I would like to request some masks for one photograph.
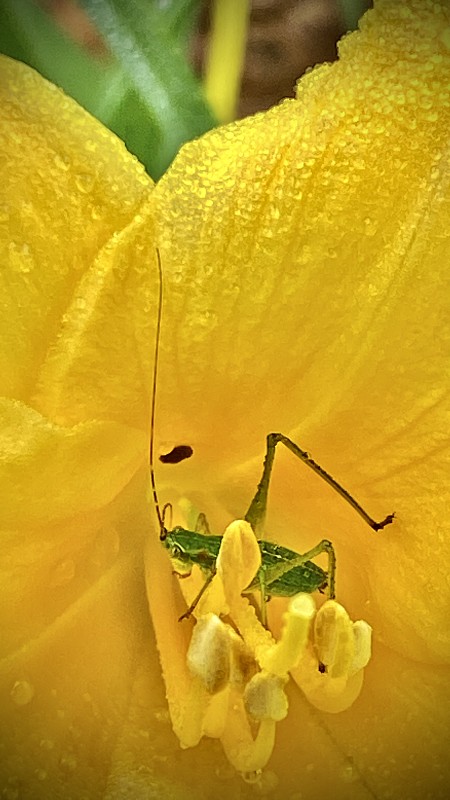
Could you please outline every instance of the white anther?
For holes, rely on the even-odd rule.
[[[350,675],[354,674],[365,667],[368,663],[371,657],[372,628],[368,623],[363,620],[358,620],[353,623],[354,647],[354,655],[350,670]]]
[[[228,683],[230,676],[230,666],[231,650],[230,639],[227,626],[214,614],[210,613],[200,618],[195,625],[187,655],[187,664],[191,673],[200,679],[208,692],[214,694],[222,690]]]
[[[244,703],[247,713],[256,720],[260,721],[269,719],[275,721],[279,721],[287,716],[288,708],[288,703],[284,688],[285,680],[278,676],[262,671],[253,676],[247,685],[244,694]]]
[[[353,625],[345,609],[333,599],[325,603],[318,612],[315,620],[314,635],[315,645],[318,659],[327,669],[327,673],[331,678],[347,677],[354,657],[354,642]]]

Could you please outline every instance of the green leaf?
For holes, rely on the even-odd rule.
[[[184,53],[198,6],[198,0],[168,0],[160,8],[158,3],[145,0],[130,0],[126,2],[82,2],[91,15],[115,57],[108,61],[97,60],[87,54],[57,27],[51,18],[30,0],[0,0],[0,50],[6,54],[24,61],[61,88],[120,137],[145,166],[152,177],[157,180],[166,169],[182,144],[214,126],[215,121],[202,95],[199,83],[188,66]]]
[[[183,3],[176,14],[175,5],[161,14],[156,3],[146,3],[142,0],[80,0],[83,6],[89,14],[125,73],[134,92],[129,96],[121,110],[122,118],[126,108],[129,115],[125,122],[126,132],[124,136],[128,146],[146,163],[152,162],[152,175],[158,177],[167,167],[183,143],[205,132],[215,125],[215,120],[203,96],[200,85],[187,63],[178,35],[180,28],[186,30],[186,21],[193,8],[193,4]],[[133,140],[133,148],[129,142],[130,136]]]
[[[38,71],[46,78],[62,88],[85,108],[91,111],[102,103],[102,98],[116,68],[105,67],[91,58],[67,36],[63,34],[49,16],[30,0],[0,0],[0,49],[2,53],[23,61]]]
[[[341,13],[345,27],[347,31],[352,31],[357,29],[359,20],[361,17],[371,5],[370,0],[339,0],[339,4],[341,9]]]

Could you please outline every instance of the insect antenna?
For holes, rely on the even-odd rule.
[[[158,248],[156,248],[159,282],[158,308],[155,340],[154,363],[153,374],[150,425],[149,467],[152,492],[160,530],[160,540],[163,541],[167,538],[168,531],[165,525],[164,519],[167,506],[166,505],[161,513],[156,487],[154,467],[154,439],[155,417],[159,352],[161,327],[162,313],[163,289],[163,279],[160,252]]]

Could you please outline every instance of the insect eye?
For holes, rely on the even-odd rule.
[[[180,547],[177,545],[173,545],[171,549],[171,555],[176,559],[180,559],[182,555],[182,551]]]
[[[193,454],[193,449],[188,445],[178,445],[173,448],[169,453],[164,454],[159,457],[159,460],[163,463],[177,464],[183,460],[190,458]]]

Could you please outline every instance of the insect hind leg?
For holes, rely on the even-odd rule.
[[[270,588],[271,584],[296,567],[300,566],[324,553],[328,555],[327,582],[329,599],[335,599],[335,587],[336,557],[334,548],[330,540],[324,539],[304,554],[299,554],[294,558],[288,560],[286,559],[269,567],[262,566],[260,569],[264,576],[259,582],[266,587],[266,591],[270,594]]]
[[[249,522],[258,536],[262,533],[264,525],[267,507],[269,485],[274,461],[276,445],[280,442],[335,490],[364,520],[375,532],[381,530],[387,525],[393,522],[395,514],[389,514],[379,522],[370,517],[356,499],[327,472],[293,441],[281,433],[268,433],[266,447],[266,453],[263,466],[263,472],[254,497],[244,519]]]

